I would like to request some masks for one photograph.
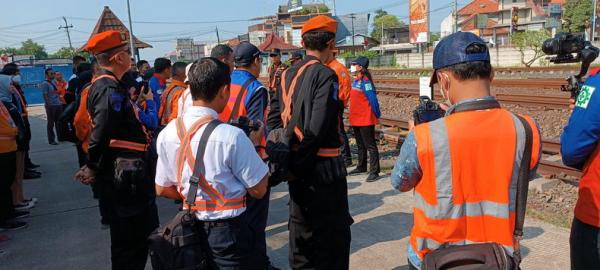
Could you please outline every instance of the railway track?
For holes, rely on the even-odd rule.
[[[512,88],[529,89],[554,89],[558,90],[560,86],[565,84],[567,82],[563,79],[549,78],[530,78],[526,79],[494,79],[491,86],[498,87]],[[406,84],[419,85],[419,78],[385,78],[381,77],[375,80],[375,84]]]
[[[569,109],[569,102],[568,98],[559,96],[526,95],[518,94],[502,94],[500,93],[496,95],[497,100],[502,103],[530,106],[542,107],[546,108],[565,109]],[[418,96],[420,92],[416,89],[385,87],[378,87],[378,94],[400,97]]]
[[[564,178],[564,176],[569,176],[579,178],[581,177],[581,173],[579,170],[568,167],[561,163],[561,162],[545,160],[541,160],[539,164],[538,171],[541,175],[552,178]],[[380,120],[380,126],[396,128],[406,130],[410,127],[408,121],[394,118],[382,117]],[[542,152],[546,154],[556,155],[560,153],[560,142],[555,140],[542,140]],[[391,132],[385,129],[383,131],[383,136],[385,140],[394,145],[398,145],[402,142],[404,133],[400,132]]]
[[[531,78],[532,77],[552,77],[565,78],[571,74],[575,74],[579,72],[579,67],[575,65],[555,65],[557,66],[541,67],[506,67],[494,68],[495,77],[499,78],[504,76],[509,77]],[[404,69],[394,68],[387,68],[379,69],[375,68],[370,70],[375,77],[384,76],[405,77],[426,76],[431,75],[432,68],[423,69],[421,68]]]

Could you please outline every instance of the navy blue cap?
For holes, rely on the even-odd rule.
[[[293,52],[291,56],[292,59],[301,59],[303,58],[303,54],[301,52],[295,51],[297,52]]]
[[[359,57],[350,63],[353,65],[358,65],[363,67],[364,68],[368,68],[369,66],[369,59],[366,57],[363,56]]]
[[[468,46],[476,43],[487,46],[485,42],[481,38],[474,34],[469,32],[457,32],[442,39],[436,46],[433,55],[433,67],[434,71],[429,85],[434,85],[437,81],[436,71],[442,68],[466,62],[483,61],[490,62],[490,56],[489,51],[482,53],[471,53],[467,54],[466,50]]]
[[[280,56],[281,54],[281,53],[280,49],[274,48],[276,49],[273,49],[269,52],[269,56]]]
[[[238,66],[242,66],[247,65],[252,63],[252,61],[261,54],[260,50],[255,46],[252,44],[248,42],[242,42],[233,49],[235,65]]]

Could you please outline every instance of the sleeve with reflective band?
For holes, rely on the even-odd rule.
[[[414,225],[410,238],[410,245],[422,260],[425,254],[444,245],[462,245],[471,243],[494,242],[502,245],[511,255],[514,250],[513,241],[516,190],[520,164],[524,150],[525,138],[525,131],[522,124],[514,114],[502,109],[456,113],[444,118],[415,127],[414,131],[416,142],[418,159],[423,175],[415,189]],[[532,164],[538,162],[540,141],[539,132],[533,123],[533,135]],[[532,120],[528,116],[528,121],[532,124]]]
[[[17,144],[16,142],[18,130],[17,127],[5,106],[0,101],[0,153],[6,153],[13,152],[17,150]]]
[[[187,131],[182,119],[177,117],[176,122],[177,133],[181,143],[177,153],[177,158],[176,162],[177,170],[177,180],[180,194],[184,202],[186,198],[182,193],[183,189],[183,184],[184,179],[181,179],[183,170],[186,165],[192,170],[193,170],[195,166],[196,158],[203,158],[201,157],[194,157],[191,146],[191,140],[198,130],[203,126],[213,120],[211,117],[205,117],[196,121]],[[243,208],[245,207],[246,196],[226,199],[218,190],[211,186],[202,174],[200,174],[199,184],[199,192],[203,192],[211,198],[211,200],[207,200],[197,199],[191,209],[197,211],[219,211]],[[188,204],[183,207],[186,209],[190,207]]]

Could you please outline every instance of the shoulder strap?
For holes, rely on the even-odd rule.
[[[53,87],[55,91],[57,90],[57,86],[50,80],[44,80],[47,82]]]
[[[312,60],[307,62],[302,66],[298,70],[294,77],[292,79],[291,83],[288,89],[286,79],[287,72],[283,73],[281,84],[282,89],[281,90],[281,95],[284,105],[284,109],[281,115],[284,128],[288,125],[292,117],[293,112],[292,103],[292,99],[297,83],[298,79],[302,76],[305,70],[309,67],[314,64],[319,63],[319,60]],[[289,69],[284,70],[288,71]]]
[[[497,100],[479,100],[476,102],[471,102],[457,105],[452,111],[452,113],[460,112],[473,111],[482,110],[493,109],[502,108]]]
[[[256,80],[257,79],[253,77],[251,78],[250,78],[242,85],[237,97],[233,108],[228,120],[228,122],[232,120],[234,116],[236,116],[238,113],[241,102],[245,92],[246,92],[247,88],[249,85],[250,84]]]
[[[91,83],[92,83],[92,84],[101,79],[106,78],[116,81],[118,81],[114,76],[106,74],[102,75],[101,75],[93,79]]]
[[[203,157],[206,151],[206,146],[209,138],[217,126],[222,123],[218,120],[213,120],[209,122],[200,138],[198,149],[196,155],[196,160],[194,166],[193,173],[189,180],[190,184],[189,191],[186,199],[188,205],[194,205],[196,200],[197,193],[198,187],[200,180],[200,175],[205,175],[205,170],[203,162]],[[187,211],[191,211],[191,207],[189,207]]]
[[[523,235],[523,229],[526,211],[530,173],[530,167],[532,151],[533,137],[532,129],[528,121],[520,115],[514,114],[519,119],[523,126],[525,131],[525,145],[519,171],[516,194],[516,212],[514,236],[515,245],[514,256],[516,260],[520,263],[521,259],[520,246],[519,242]]]

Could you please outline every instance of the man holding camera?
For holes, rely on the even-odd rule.
[[[565,165],[584,170],[579,183],[579,195],[575,210],[575,217],[572,224],[570,240],[571,258],[571,269],[577,270],[582,269],[600,269],[600,182],[600,161],[598,143],[600,139],[600,115],[598,111],[600,107],[600,94],[595,93],[596,87],[600,87],[600,69],[594,69],[590,73],[574,103],[573,111],[568,123],[561,136],[561,152],[563,161]]]
[[[348,269],[351,234],[350,226],[353,222],[348,209],[346,170],[340,149],[341,144],[339,115],[342,108],[338,99],[338,81],[336,73],[325,65],[332,57],[332,51],[335,47],[336,21],[328,16],[321,15],[308,20],[302,28],[302,42],[307,54],[303,60],[283,72],[281,83],[271,101],[271,108],[268,124],[271,135],[285,130],[285,142],[269,143],[269,155],[273,162],[286,163],[294,179],[288,179],[290,198],[289,207],[290,217],[289,222],[290,268],[295,269]],[[273,146],[284,145],[292,152],[287,155],[285,151],[276,152]],[[289,163],[276,156],[280,153],[289,158]]]
[[[253,269],[262,270],[267,269],[263,258],[257,257],[256,243],[261,235],[249,222],[249,209],[246,203],[248,196],[258,200],[264,197],[267,192],[268,180],[268,167],[257,154],[253,144],[264,138],[263,127],[251,133],[250,138],[240,129],[227,124],[213,125],[213,120],[217,120],[230,99],[230,73],[227,65],[215,58],[205,58],[193,63],[189,70],[188,77],[189,88],[193,101],[193,106],[187,108],[183,115],[170,122],[159,135],[157,143],[158,155],[158,162],[155,182],[158,195],[172,199],[187,198],[190,190],[197,190],[196,202],[192,207],[184,203],[184,208],[191,207],[196,217],[200,222],[200,228],[206,236],[210,258],[214,265],[213,269]],[[202,172],[196,180],[197,189],[191,185],[193,169],[196,165],[196,159],[201,159]],[[206,155],[198,156],[197,152],[202,141]]]
[[[92,83],[87,102],[88,113],[93,123],[86,164],[76,173],[75,178],[85,184],[92,184],[96,182],[99,192],[101,212],[105,213],[110,225],[112,269],[145,269],[148,252],[147,238],[158,225],[158,218],[153,181],[146,177],[151,170],[147,154],[149,135],[138,117],[135,105],[130,99],[123,77],[130,68],[131,54],[125,33],[112,30],[93,35],[84,48],[94,55],[101,68]]]
[[[441,247],[491,242],[501,245],[509,256],[513,256],[513,252],[519,245],[514,239],[516,186],[525,145],[526,127],[517,116],[502,108],[489,91],[493,76],[488,49],[484,41],[472,33],[458,32],[445,38],[436,46],[433,57],[434,71],[430,85],[438,84],[442,97],[452,105],[446,112],[445,117],[430,122],[417,125],[408,135],[402,146],[400,155],[391,177],[392,187],[403,192],[415,190],[414,222],[408,248],[408,258],[411,269],[420,269],[427,254]],[[529,117],[523,117],[532,130],[532,141],[530,169],[534,175],[541,151],[540,133],[534,121]]]

